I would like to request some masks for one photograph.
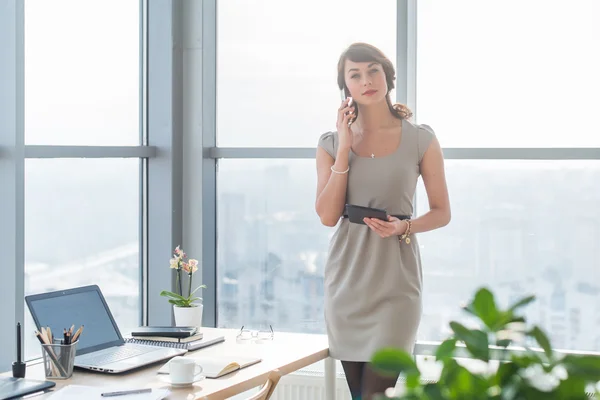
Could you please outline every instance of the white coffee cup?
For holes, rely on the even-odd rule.
[[[169,363],[170,379],[172,383],[177,384],[184,384],[191,383],[197,380],[203,369],[201,366],[196,363],[194,359],[179,356],[175,356]]]

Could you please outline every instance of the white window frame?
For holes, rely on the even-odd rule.
[[[314,159],[315,148],[229,148],[216,146],[217,0],[185,2],[166,0],[141,0],[140,56],[141,80],[140,146],[50,146],[24,145],[24,9],[22,0],[6,0],[0,3],[0,89],[0,251],[4,256],[0,289],[5,301],[0,302],[0,320],[11,326],[24,319],[24,159],[39,158],[136,158],[140,160],[140,287],[142,310],[139,323],[156,325],[172,323],[171,306],[157,294],[167,286],[175,284],[167,262],[174,247],[181,244],[191,256],[201,259],[203,282],[209,287],[203,291],[205,326],[217,326],[217,322],[216,198],[217,167],[220,159]],[[417,0],[397,0],[397,101],[409,105],[417,118],[416,99],[416,44]],[[459,160],[600,160],[600,148],[444,148],[445,158]],[[0,343],[4,343],[5,349],[0,356],[0,370],[7,370],[15,357],[15,334],[13,329],[0,330]],[[414,353],[427,355],[434,351],[436,344],[418,343]]]

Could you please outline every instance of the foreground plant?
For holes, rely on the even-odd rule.
[[[504,310],[498,308],[493,295],[487,288],[480,288],[464,310],[479,321],[480,329],[470,329],[455,321],[449,322],[453,334],[440,345],[436,353],[436,360],[444,365],[439,380],[435,383],[421,383],[421,373],[412,356],[401,350],[390,348],[382,349],[373,355],[372,364],[383,374],[400,374],[407,380],[405,389],[388,397],[381,395],[379,399],[425,400],[474,399],[521,400],[590,399],[590,395],[599,400],[598,386],[600,382],[600,355],[560,354],[554,351],[549,339],[542,329],[537,326],[528,327],[524,316],[518,312],[534,300],[534,296],[525,297]],[[494,351],[498,354],[501,363],[497,369],[488,368],[487,372],[475,373],[456,362],[458,350],[466,351],[470,357],[489,364]],[[511,344],[515,351],[509,353],[505,350]]]

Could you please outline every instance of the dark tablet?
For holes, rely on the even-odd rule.
[[[382,209],[360,206],[356,205],[346,204],[346,213],[350,222],[360,224],[366,224],[363,220],[365,218],[376,218],[387,222],[388,215],[386,210]]]
[[[1,400],[17,398],[38,392],[40,392],[55,386],[55,382],[20,378],[4,377],[0,377],[0,398]]]

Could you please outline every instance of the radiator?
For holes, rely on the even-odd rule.
[[[283,376],[279,382],[271,398],[273,400],[326,400],[325,395],[325,382],[323,372],[309,371],[302,370],[295,373]],[[346,381],[343,375],[338,372],[336,382],[336,393],[335,400],[351,400]],[[434,383],[435,379],[422,379],[423,383]],[[404,382],[401,377],[398,386],[401,387]],[[588,392],[589,398],[594,398],[594,393]]]
[[[283,376],[279,382],[271,398],[273,400],[326,400],[325,395],[325,380],[322,372],[300,371],[299,372]],[[336,400],[351,400],[350,394],[344,376],[338,373],[336,381]]]

